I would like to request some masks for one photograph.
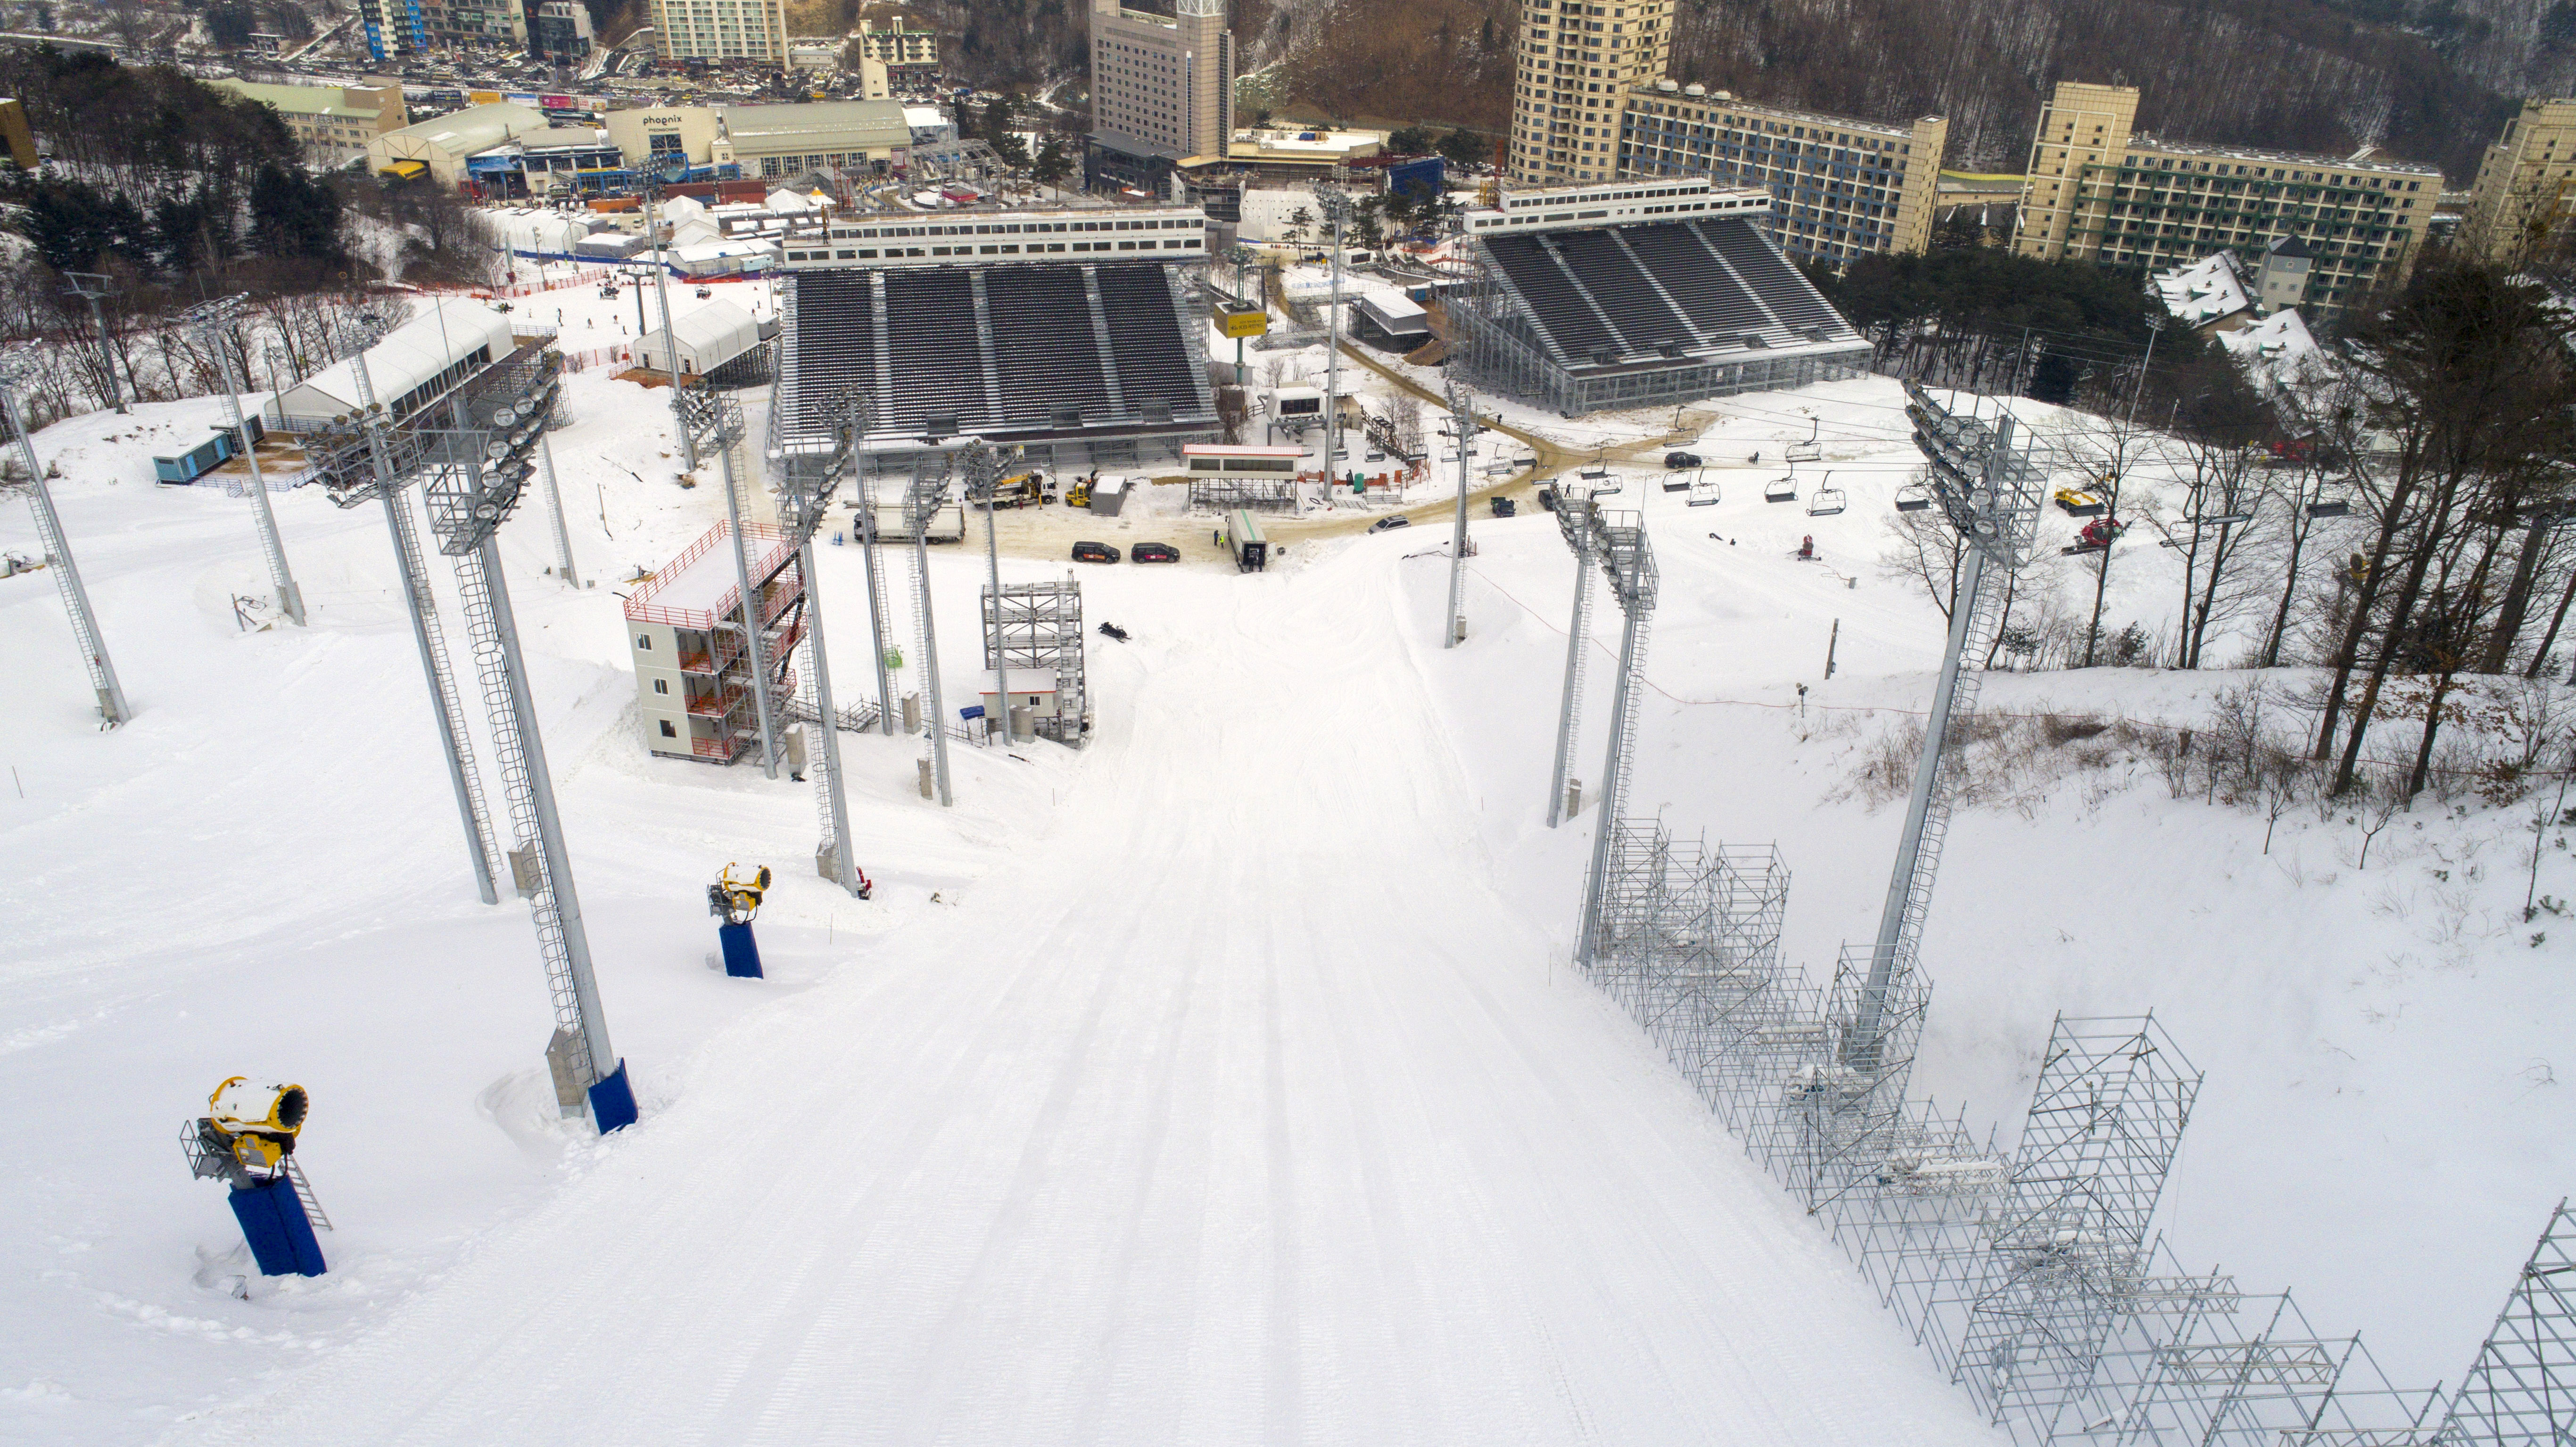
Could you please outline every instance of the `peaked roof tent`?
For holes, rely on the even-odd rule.
[[[363,354],[375,398],[387,407],[440,377],[481,349],[492,362],[511,354],[515,345],[508,319],[478,302],[448,299],[431,301],[416,317],[396,328]],[[344,359],[334,363],[281,394],[274,405],[280,419],[327,418],[357,411],[361,403],[352,363]]]
[[[756,348],[762,340],[758,322],[742,309],[726,301],[710,301],[674,318],[669,332],[677,337],[676,350],[684,371],[702,375]],[[669,371],[670,346],[663,330],[657,328],[641,337],[635,346],[639,365],[659,371]]]

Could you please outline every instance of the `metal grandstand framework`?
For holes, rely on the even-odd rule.
[[[1768,235],[1747,218],[1711,217],[1516,234],[1471,235],[1467,244],[1476,277],[1448,297],[1449,314],[1462,332],[1467,371],[1481,386],[1570,415],[1802,385],[1866,373],[1873,350],[1782,256]]]
[[[2563,1199],[2553,1212],[2503,1309],[2451,1404],[2440,1439],[2447,1447],[2560,1447],[2576,1439],[2576,1217]]]
[[[938,451],[920,438],[974,435],[998,446],[1023,445],[1034,462],[1060,463],[1065,447],[1083,448],[1093,466],[1133,463],[1140,442],[1166,448],[1218,440],[1220,426],[1201,316],[1178,263],[1104,261],[899,269],[840,267],[788,271],[781,285],[781,325],[767,448],[774,456],[838,448],[838,399],[854,386],[874,398],[866,449],[871,467],[901,474],[937,462],[914,454]]]

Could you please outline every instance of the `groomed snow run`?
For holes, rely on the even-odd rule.
[[[220,1414],[204,1440],[241,1443],[1270,1442],[1990,1443],[1995,1440],[1623,1019],[1547,968],[1547,944],[1492,887],[1457,768],[1400,635],[1390,559],[1350,553],[1300,579],[1163,578],[1193,593],[1154,633],[1094,668],[1120,706],[1067,795],[1053,839],[1004,865],[964,908],[887,940],[786,1007],[755,1011],[715,1040],[687,1096],[611,1143],[586,1177],[365,1338],[259,1402]]]

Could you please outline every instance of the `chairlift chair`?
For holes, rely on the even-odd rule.
[[[1774,479],[1765,485],[1763,494],[1766,503],[1784,503],[1797,501],[1796,476],[1792,473]]]
[[[1830,487],[1830,471],[1808,501],[1807,512],[1809,516],[1827,516],[1839,514],[1845,510],[1847,500],[1844,491]]]
[[[1691,481],[1687,505],[1692,507],[1714,505],[1721,501],[1721,486],[1719,480],[1703,469],[1695,473]]]
[[[1900,512],[1910,512],[1926,510],[1932,506],[1932,497],[1927,486],[1917,483],[1902,486],[1896,494],[1894,505]]]
[[[2347,516],[2351,509],[2350,499],[2346,496],[2319,497],[2307,504],[2307,514],[2312,518],[2329,518]]]
[[[1822,457],[1820,441],[1820,419],[1811,418],[1811,434],[1808,440],[1789,444],[1786,450],[1786,457],[1791,463],[1820,461]]]
[[[1675,469],[1666,471],[1661,480],[1661,488],[1666,493],[1690,491],[1698,474],[1696,470],[1688,471]]]

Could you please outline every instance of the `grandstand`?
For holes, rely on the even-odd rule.
[[[972,435],[1025,447],[1040,465],[1089,468],[1136,463],[1139,444],[1174,454],[1185,443],[1216,440],[1218,424],[1203,327],[1179,267],[1203,261],[1203,219],[1190,212],[1141,211],[981,214],[947,223],[969,236],[1071,236],[1071,241],[994,241],[926,247],[859,246],[792,259],[784,274],[780,357],[771,446],[789,457],[830,449],[838,401],[853,386],[869,394],[872,413],[869,450],[879,467],[908,467],[926,439]],[[832,239],[878,243],[871,226]],[[1153,237],[1086,234],[1153,227]]]
[[[1630,181],[1504,194],[1497,206],[1466,213],[1478,281],[1455,294],[1448,309],[1463,335],[1466,368],[1481,385],[1570,414],[1795,386],[1865,372],[1872,349],[1783,257],[1766,232],[1771,201],[1765,192],[1716,190],[1701,178]]]

